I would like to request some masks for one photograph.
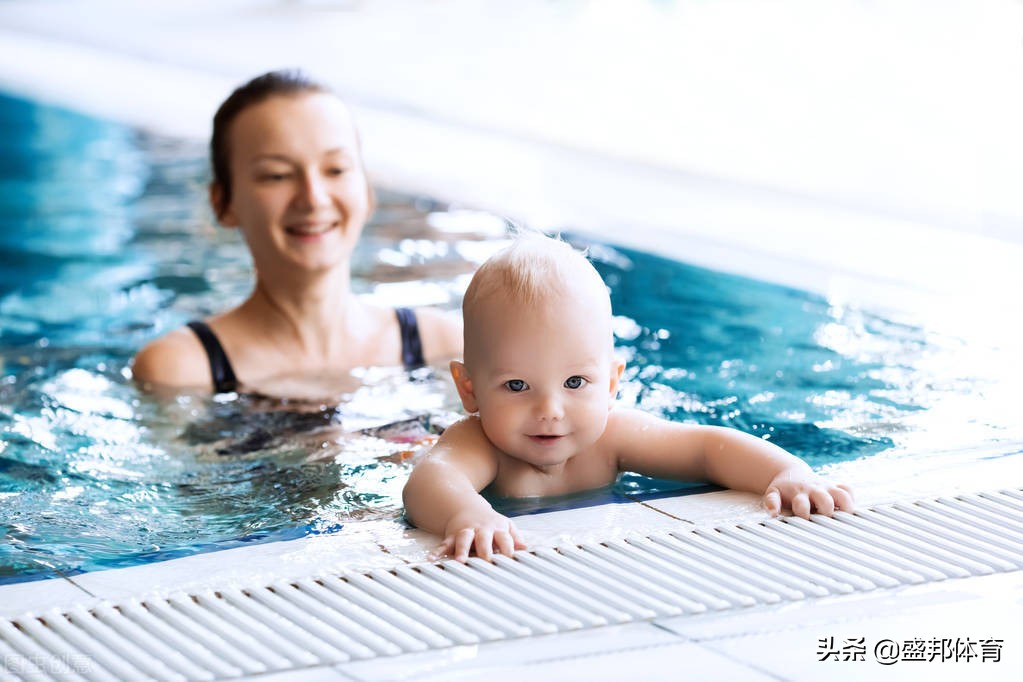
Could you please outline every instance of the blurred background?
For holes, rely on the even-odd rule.
[[[357,110],[371,170],[379,185],[486,208],[533,224],[589,230],[698,263],[822,291],[837,287],[835,273],[951,294],[964,290],[1005,288],[1023,236],[1023,21],[1020,0],[776,0],[527,0],[512,3],[459,0],[149,0],[5,0],[0,3],[0,89],[194,140],[206,139],[212,110],[233,86],[266,69],[301,66],[337,87]]]

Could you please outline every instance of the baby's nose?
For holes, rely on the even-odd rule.
[[[539,400],[537,406],[537,415],[540,420],[559,420],[563,418],[564,414],[562,401],[556,395],[544,395]]]

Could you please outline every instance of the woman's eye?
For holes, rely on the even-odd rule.
[[[259,176],[259,180],[265,182],[276,182],[285,180],[289,175],[286,173],[264,173]]]
[[[326,174],[333,177],[339,176],[345,173],[347,169],[342,167],[332,167],[327,169]]]
[[[506,381],[504,385],[512,392],[520,392],[524,390],[528,385],[522,380],[516,379]]]
[[[582,387],[586,383],[586,379],[580,376],[576,375],[577,376],[572,376],[565,380],[564,385],[566,388],[573,389],[577,389]]]

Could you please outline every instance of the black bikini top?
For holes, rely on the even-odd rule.
[[[187,323],[188,327],[196,334],[204,348],[209,361],[214,390],[215,393],[231,392],[237,390],[238,382],[232,366],[219,340],[210,327],[204,321],[194,320]],[[402,347],[402,362],[405,369],[414,369],[425,365],[417,319],[414,311],[408,308],[396,308],[395,312],[399,325]]]

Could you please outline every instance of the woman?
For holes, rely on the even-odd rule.
[[[343,374],[354,367],[400,365],[411,367],[457,357],[461,352],[461,328],[457,318],[434,309],[384,309],[366,303],[351,293],[350,260],[356,243],[374,206],[374,197],[365,175],[358,137],[350,111],[336,95],[298,72],[279,71],[265,74],[236,89],[214,115],[211,151],[213,178],[208,192],[217,218],[222,226],[241,230],[253,258],[256,280],[252,294],[238,307],[171,332],[143,347],[134,360],[133,373],[139,381],[178,388],[211,386],[216,393],[243,387],[262,390],[277,377],[316,377]]]

